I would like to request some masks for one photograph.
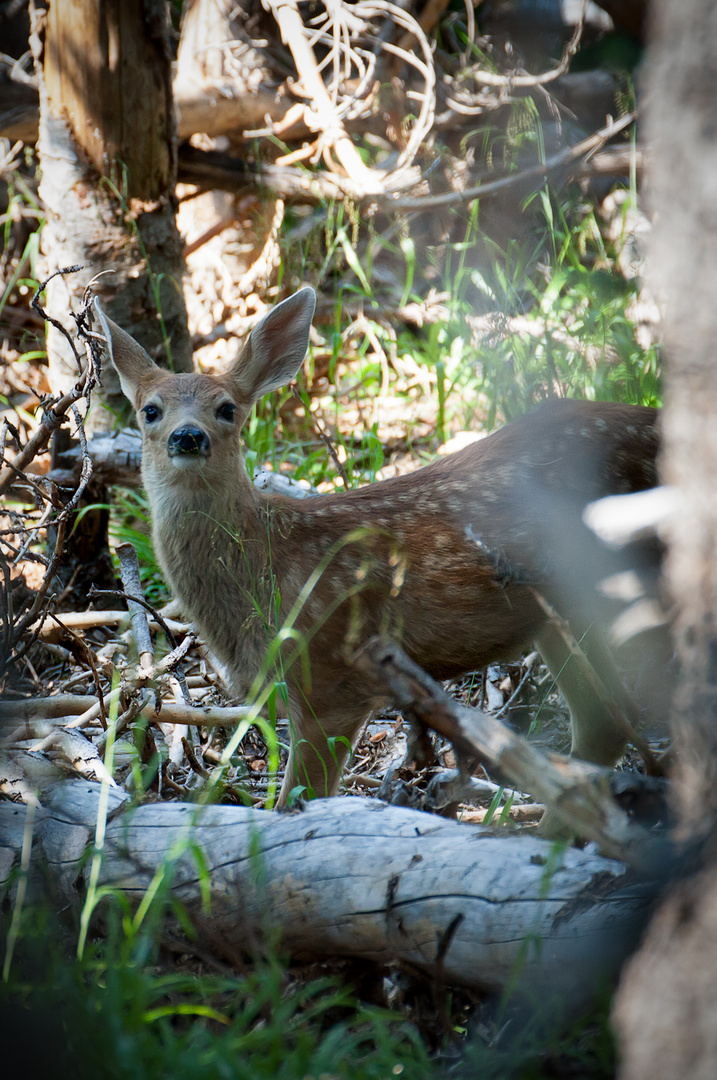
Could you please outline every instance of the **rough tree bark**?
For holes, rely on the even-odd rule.
[[[56,278],[47,289],[47,309],[58,318],[66,320],[69,296],[102,270],[113,271],[98,284],[106,311],[136,336],[153,355],[164,345],[177,370],[191,369],[191,350],[181,286],[182,263],[181,242],[175,223],[176,148],[166,7],[162,0],[76,0],[71,4],[51,0],[44,10],[37,4],[32,45],[41,77],[41,118],[38,144],[42,176],[40,193],[48,211],[41,244],[48,274],[60,266],[84,264],[85,269],[67,280]],[[56,393],[76,378],[75,365],[64,338],[51,326],[48,335],[51,381]],[[105,391],[110,407],[122,405],[122,397],[110,374],[105,377]],[[102,410],[93,410],[92,427],[107,428],[112,420]]]
[[[650,72],[651,96],[649,124],[654,145],[652,178],[656,217],[653,263],[664,302],[665,336],[669,362],[665,422],[664,479],[680,488],[682,509],[671,529],[668,574],[676,609],[676,642],[684,672],[673,706],[673,730],[678,760],[676,786],[682,836],[706,840],[703,869],[671,890],[653,922],[642,947],[625,974],[613,1011],[622,1042],[622,1080],[717,1077],[717,863],[715,845],[717,814],[717,378],[713,347],[717,337],[717,306],[714,295],[717,278],[717,9],[712,0],[655,0]]]
[[[166,356],[176,370],[191,370],[191,347],[182,288],[182,245],[175,221],[176,148],[166,5],[163,0],[77,0],[36,2],[33,9],[31,42],[40,84],[40,115],[38,153],[41,171],[40,195],[47,211],[41,239],[41,279],[66,266],[82,266],[76,274],[53,278],[47,286],[45,308],[60,323],[68,327],[71,302],[98,273],[109,271],[96,284],[108,314],[138,337],[161,364]],[[58,584],[74,583],[74,594],[83,599],[90,582],[111,587],[115,580],[107,543],[107,491],[93,479],[78,510],[91,505],[68,533]],[[115,371],[105,370],[85,425],[90,432],[107,432],[126,405]],[[68,341],[51,323],[47,331],[48,366],[53,394],[63,395],[77,382],[77,365]],[[53,466],[59,465],[70,438],[66,427],[53,437]]]

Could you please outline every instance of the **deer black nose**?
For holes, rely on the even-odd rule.
[[[208,456],[210,452],[210,444],[208,436],[202,429],[192,426],[185,426],[174,430],[168,438],[167,446],[169,457],[185,455],[192,456]]]

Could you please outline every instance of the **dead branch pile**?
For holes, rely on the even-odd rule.
[[[73,389],[58,399],[41,401],[42,418],[31,436],[22,445],[20,433],[5,415],[0,424],[0,496],[27,496],[34,507],[28,511],[8,510],[6,524],[0,536],[0,565],[4,587],[1,594],[0,677],[4,677],[9,663],[21,659],[36,640],[35,626],[41,626],[48,613],[49,593],[62,559],[66,529],[92,474],[92,461],[88,453],[82,418],[75,404],[83,397],[88,401],[100,375],[100,342],[91,330],[90,302],[92,294],[87,291],[82,309],[76,318],[78,340],[84,349],[84,364],[71,336],[63,326],[56,324],[70,344],[77,364],[77,380]],[[63,495],[56,485],[32,476],[27,470],[38,455],[45,451],[52,436],[72,416],[81,450],[82,463],[79,479],[71,495]],[[35,561],[43,567],[42,579],[34,592],[26,590],[23,577],[13,573],[13,568],[27,561]],[[39,537],[54,534],[54,544],[51,555],[43,555],[32,549]],[[37,301],[45,282],[35,294],[34,307],[44,315]],[[9,455],[11,443],[16,445],[17,453]]]
[[[600,160],[595,153],[631,121],[601,123],[594,137],[582,144],[575,136],[574,118],[582,100],[605,101],[603,119],[613,113],[616,85],[600,73],[592,79],[568,73],[586,31],[584,12],[566,41],[559,61],[538,72],[528,72],[515,49],[511,60],[490,36],[478,34],[472,3],[462,13],[448,11],[445,3],[428,4],[418,17],[409,6],[379,0],[331,1],[309,16],[295,0],[243,0],[196,0],[187,6],[182,25],[174,83],[180,139],[187,144],[180,156],[180,179],[206,188],[235,187],[253,176],[283,199],[344,198],[386,209],[421,209],[435,205],[434,198],[461,203],[563,168],[625,171],[618,155]],[[461,139],[474,137],[475,128],[529,94],[537,97],[554,140],[546,160],[515,170],[510,163],[498,189],[478,176],[469,156],[458,150]],[[22,101],[8,94],[5,110],[0,109],[0,136],[32,142],[37,134],[37,105],[31,98],[33,79],[23,63],[8,66],[8,86],[22,86]],[[247,156],[249,144],[260,150]]]

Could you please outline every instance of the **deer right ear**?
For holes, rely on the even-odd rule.
[[[101,308],[97,298],[94,299],[94,306],[106,344],[106,354],[110,359],[118,374],[123,392],[132,404],[136,405],[138,387],[141,380],[148,374],[161,371],[137,341],[105,315]]]

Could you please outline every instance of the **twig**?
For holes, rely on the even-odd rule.
[[[342,779],[343,786],[350,787],[359,785],[371,788],[376,788],[380,787],[382,782],[379,778],[363,773],[353,773],[345,775]]]
[[[570,40],[565,47],[559,64],[554,68],[540,74],[535,75],[512,73],[505,75],[481,69],[472,69],[469,73],[473,81],[498,88],[532,88],[542,86],[558,79],[567,72],[572,58],[578,50],[583,34],[587,2],[585,1],[581,15]],[[446,102],[450,107],[455,108],[457,102],[447,97]],[[467,114],[464,103],[460,102],[463,107],[459,110]],[[478,111],[484,111],[481,107]]]
[[[4,582],[4,588],[2,597],[3,607],[2,621],[3,625],[3,639],[2,654],[3,660],[5,663],[10,656],[12,649],[13,612],[12,589],[12,580],[9,568],[3,556],[1,564]]]
[[[56,537],[54,551],[29,611],[20,619],[13,632],[15,641],[19,641],[25,632],[35,621],[44,602],[51,583],[59,567],[62,558],[67,518],[61,513],[56,522]],[[31,636],[15,653],[16,660],[25,656],[40,631],[33,628]]]
[[[66,507],[64,513],[68,515],[75,510],[91,478],[93,471],[93,462],[88,450],[87,441],[81,415],[76,405],[72,404],[70,408],[76,423],[77,434],[79,439],[82,458],[82,468],[79,483],[72,498]]]
[[[319,426],[318,419],[314,414],[308,411],[308,417],[311,421],[313,429],[318,437],[324,444],[342,480],[345,490],[349,490],[351,485],[345,469],[343,465],[340,461],[332,440],[323,428]],[[297,400],[303,405],[304,404],[300,393],[297,387],[293,384],[292,391]]]
[[[51,612],[50,616],[72,639],[76,647],[82,654],[90,669],[98,698],[99,710],[99,717],[103,728],[107,729],[107,717],[100,677],[95,657],[92,651],[81,637],[68,627],[64,625],[62,621],[58,616]]]
[[[535,177],[543,177],[553,170],[565,166],[570,162],[592,154],[610,139],[633,123],[638,115],[634,110],[616,121],[610,120],[608,124],[574,146],[564,149],[547,159],[517,173],[460,191],[455,191],[421,197],[407,198],[384,197],[381,202],[385,209],[412,210],[424,210],[442,206],[453,205],[475,200],[515,186]]]
[[[101,590],[97,589],[93,586],[89,591],[88,595],[90,599],[105,598],[125,599],[128,603],[131,601],[149,611],[155,621],[164,631],[172,647],[177,648],[177,640],[167,622],[157,610],[141,596],[135,595],[130,596],[124,590]],[[115,615],[119,613],[111,613]]]
[[[423,30],[414,17],[397,5],[380,0],[362,0],[350,6],[339,1],[326,5],[326,12],[313,21],[321,28],[311,36],[305,28],[295,0],[265,0],[281,31],[282,39],[292,53],[303,92],[311,99],[312,110],[303,109],[303,119],[309,129],[319,132],[314,157],[322,155],[329,170],[335,170],[332,151],[351,186],[353,198],[380,194],[397,185],[399,178],[411,165],[432,126],[435,109],[435,90],[436,78],[431,47]],[[375,61],[372,54],[356,47],[352,39],[368,30],[368,20],[385,16],[411,34],[418,43],[422,59],[414,49],[408,50],[392,44],[380,34],[375,41],[375,46],[396,55],[417,70],[424,84],[421,92],[411,92],[410,96],[421,104],[409,138],[390,174],[366,166],[345,130],[343,121],[364,111],[367,106],[363,95],[370,95]],[[358,74],[358,85],[352,96],[341,95],[340,88],[349,78],[353,68]],[[329,52],[320,65],[316,60],[313,47],[320,42],[329,46]],[[333,76],[327,89],[321,75],[322,69],[332,63]],[[260,133],[265,135],[274,133],[275,128]]]
[[[519,681],[518,685],[501,707],[494,713],[495,719],[500,719],[508,713],[520,696],[532,672],[534,662],[539,653],[533,652],[529,658],[529,662],[526,665],[526,669]]]
[[[79,272],[84,268],[81,264],[56,270],[40,283],[30,302],[32,308],[40,314],[44,321],[48,322],[64,336],[68,343],[78,367],[78,373],[83,373],[79,354],[69,333],[62,324],[43,309],[39,302],[39,297],[53,278],[60,275],[67,275]]]
[[[41,307],[38,297],[49,282],[57,275],[77,272],[82,266],[74,266],[56,271],[40,284],[31,302],[31,306],[47,321],[57,328],[68,341],[78,366],[79,378],[74,388],[54,402],[41,402],[43,410],[43,419],[33,436],[11,462],[6,463],[6,468],[0,475],[0,495],[4,494],[15,478],[47,443],[51,435],[65,420],[67,411],[84,395],[89,402],[89,394],[95,384],[99,370],[100,345],[89,328],[92,315],[92,294],[85,290],[82,310],[74,316],[79,336],[84,343],[87,356],[87,365],[83,371],[78,351],[67,330]],[[85,466],[86,442],[83,442],[84,433],[80,423],[78,433],[83,444],[83,470]]]
[[[351,177],[363,193],[378,193],[384,190],[382,176],[365,165],[345,130],[338,116],[335,103],[332,99],[319,73],[312,46],[307,39],[306,31],[295,0],[267,0],[267,5],[271,11],[279,28],[283,42],[291,51],[298,74],[305,92],[312,102],[315,115],[307,113],[305,117],[308,126],[323,133],[325,144],[333,149],[346,174]]]
[[[114,735],[115,741],[136,718],[149,708],[150,704],[154,697],[153,691],[148,688],[144,688],[137,693],[126,710],[117,718]],[[105,734],[97,742],[98,754],[103,755],[106,747],[107,735]]]
[[[28,483],[28,478],[22,476],[22,471],[47,444],[53,432],[64,423],[68,409],[83,396],[87,372],[83,372],[74,388],[55,402],[44,409],[43,419],[35,433],[20,452],[6,466],[0,475],[0,496],[4,495],[18,475]]]
[[[205,780],[210,780],[211,773],[203,766],[199,762],[196,756],[192,745],[186,737],[182,737],[182,745],[188,761],[193,772]]]
[[[120,563],[120,572],[130,615],[130,626],[138,650],[140,667],[145,670],[153,665],[154,649],[150,634],[140,579],[139,560],[132,544],[125,542],[118,546],[117,553]]]
[[[83,712],[83,713],[71,720],[68,720],[65,726],[71,729],[87,727],[99,717],[101,708],[98,700]],[[109,694],[104,696],[104,707],[109,708],[117,701],[123,691],[124,687],[120,686],[116,686]]]
[[[234,727],[239,723],[254,716],[255,712],[250,706],[191,706],[173,702],[163,702],[159,717],[152,702],[154,694],[150,694],[141,710],[141,714],[166,723],[200,727]],[[87,697],[81,701],[92,704],[79,715],[72,717],[64,711],[58,716],[52,705],[55,699],[37,699],[31,703],[15,702],[0,702],[0,720],[16,720],[24,718],[35,721],[57,719],[63,721],[61,726],[72,730],[87,727],[99,718],[100,708],[98,700]],[[109,708],[113,702],[119,698],[123,688],[117,687],[104,697],[105,708]],[[25,737],[22,727],[11,733],[14,739]],[[43,712],[43,701],[48,703]]]
[[[234,727],[239,723],[254,716],[256,711],[248,706],[189,706],[178,703],[168,702],[163,702],[159,717],[153,707],[145,706],[142,711],[142,715],[148,715],[154,720],[161,720],[162,723],[201,727]],[[84,726],[87,721],[81,725],[76,721],[66,726]]]
[[[408,169],[432,128],[435,114],[435,91],[436,79],[432,48],[421,25],[411,14],[395,4],[387,3],[382,0],[364,0],[352,6],[354,11],[368,19],[388,13],[396,25],[413,34],[421,49],[423,60],[419,60],[414,49],[406,50],[385,41],[381,46],[388,52],[400,57],[416,69],[424,80],[423,92],[409,95],[421,102],[419,114],[413,125],[410,137],[398,160],[397,166],[391,173],[390,184],[395,185],[400,174]]]
[[[422,10],[417,22],[425,34],[431,33],[440,19],[451,0],[428,0]],[[404,33],[399,42],[399,47],[405,51],[410,51],[413,46],[416,39],[414,33],[410,31]]]
[[[86,629],[98,627],[112,627],[128,621],[129,613],[125,609],[92,611],[64,613],[62,617],[65,626],[77,629]],[[172,634],[182,634],[187,632],[189,625],[172,619],[165,619],[160,616],[161,622],[157,622],[167,635],[171,643],[176,641]],[[57,634],[56,628],[37,624],[30,629],[43,639],[50,639]],[[101,590],[95,590],[96,595],[101,595]],[[112,595],[125,596],[120,592]]]
[[[68,331],[56,320],[47,314],[39,303],[39,294],[57,274],[73,273],[81,267],[71,267],[54,272],[38,287],[31,304],[41,317],[58,329],[68,341],[78,366],[79,377],[73,389],[59,399],[41,400],[43,418],[34,434],[11,461],[5,461],[4,452],[7,431],[12,430],[8,422],[3,425],[1,438],[4,468],[0,474],[0,496],[19,481],[34,493],[37,506],[46,505],[40,523],[29,530],[22,524],[16,531],[27,534],[14,553],[15,564],[23,557],[40,529],[53,524],[56,530],[53,555],[45,561],[46,567],[42,581],[29,608],[16,622],[13,618],[10,639],[5,624],[3,668],[12,660],[25,659],[41,628],[33,625],[46,602],[47,595],[61,563],[67,523],[82,497],[92,474],[92,461],[89,454],[81,414],[74,404],[84,395],[89,406],[90,394],[98,373],[99,344],[91,340],[89,328],[91,296],[86,290],[82,311],[75,317],[79,338],[85,342],[88,363],[83,371],[78,351]],[[67,504],[62,504],[52,483],[45,480],[36,482],[22,471],[47,444],[51,436],[65,421],[68,410],[73,412],[82,455],[81,475],[73,495]],[[30,635],[21,645],[17,645],[30,628]],[[55,510],[58,514],[53,523],[52,517]],[[13,546],[4,541],[11,551]]]
[[[45,528],[52,513],[54,508],[51,502],[48,502],[39,521],[31,528],[27,529],[27,534],[23,542],[14,554],[13,565],[16,565],[27,557],[29,548],[35,541],[40,530]],[[47,565],[48,559],[43,559],[44,564]],[[12,547],[8,543],[7,547]]]
[[[142,680],[152,680],[167,672],[172,671],[180,684],[181,692],[186,704],[191,704],[191,700],[185,680],[178,670],[178,666],[198,641],[194,633],[188,632],[182,642],[155,664],[142,670],[141,675]]]

